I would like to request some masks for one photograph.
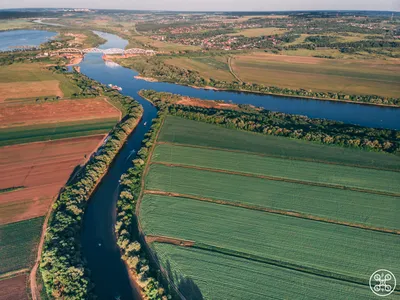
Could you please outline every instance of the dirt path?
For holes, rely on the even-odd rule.
[[[232,60],[233,60],[235,59],[231,56],[229,56],[228,59],[228,64],[230,73],[232,74],[239,83],[242,83],[243,82],[239,77],[234,71],[232,65]]]
[[[274,181],[279,181],[291,183],[307,185],[328,188],[332,188],[344,190],[348,190],[366,193],[373,194],[388,196],[396,197],[400,197],[400,194],[396,193],[387,192],[360,188],[352,187],[341,185],[324,183],[308,181],[305,181],[294,179],[278,177],[243,172],[220,169],[196,166],[181,164],[161,162],[151,162],[151,164],[155,164],[167,166],[172,167],[178,167],[190,169],[194,169],[204,171],[234,175],[256,178]]]
[[[163,196],[175,197],[186,198],[194,200],[201,201],[223,205],[238,207],[251,210],[263,211],[264,212],[282,215],[305,219],[326,223],[328,223],[362,229],[380,232],[393,234],[400,235],[400,230],[382,228],[378,227],[369,226],[362,224],[353,223],[325,218],[306,214],[299,212],[276,209],[246,204],[236,202],[232,202],[203,197],[199,197],[191,195],[160,191],[152,190],[145,190],[144,194],[162,195]]]

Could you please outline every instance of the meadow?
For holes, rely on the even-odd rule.
[[[194,57],[190,58],[182,57],[176,57],[164,60],[164,62],[171,65],[188,70],[194,70],[199,72],[200,76],[207,79],[211,78],[216,80],[227,81],[229,82],[235,80],[234,76],[230,73],[228,64],[226,56],[216,56],[212,57],[209,56],[205,57]]]
[[[336,300],[359,299],[375,299],[373,294],[366,287],[355,284],[337,281],[331,279],[295,271],[236,257],[228,257],[224,255],[193,248],[188,248],[154,242],[152,246],[164,268],[169,271],[174,282],[186,296],[189,291],[205,299],[264,299],[269,298],[273,295],[280,299],[330,299],[334,293]]]
[[[248,55],[236,55],[232,61],[231,65],[234,72],[242,81],[293,89],[304,89],[325,92],[340,92],[348,94],[365,94],[378,95],[388,97],[397,97],[400,91],[399,83],[400,79],[399,72],[400,66],[397,60],[372,60],[368,61],[364,60],[347,60],[316,58],[296,56],[276,55],[264,53],[253,53]]]
[[[42,230],[43,218],[40,217],[20,222],[3,225],[0,226],[1,247],[0,248],[0,274],[6,273],[12,271],[30,267],[36,255],[36,247]]]
[[[65,122],[35,125],[15,127],[0,129],[0,146],[12,145],[16,144],[27,143],[60,139],[101,134],[104,134],[110,131],[115,125],[117,121],[114,117],[110,119],[98,120],[86,120],[71,122]]]
[[[8,96],[10,98],[15,98],[32,97],[31,89],[30,85],[35,84],[39,85],[48,84],[54,88],[54,84],[61,89],[64,97],[68,98],[75,94],[79,94],[81,90],[78,86],[62,74],[54,73],[46,68],[45,64],[37,63],[17,63],[6,66],[2,66],[0,69],[0,83],[3,90],[14,90],[12,97]],[[45,89],[40,93],[32,96],[54,96],[54,91],[49,92]]]
[[[318,161],[364,167],[393,170],[400,171],[400,156],[383,153],[378,153],[354,149],[335,146],[317,144],[299,140],[235,130],[173,116],[168,116],[165,121],[160,133],[158,140],[162,142],[168,142],[205,147],[221,148],[233,151],[242,151],[262,155],[301,160],[314,161]]]

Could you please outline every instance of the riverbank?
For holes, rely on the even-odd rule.
[[[181,83],[175,82],[171,80],[163,80],[159,78],[153,77],[146,77],[139,75],[134,77],[135,79],[144,80],[148,82],[160,82],[171,83],[175,84],[189,87],[197,89],[201,89],[225,92],[233,92],[253,94],[262,95],[267,95],[288,98],[297,98],[322,101],[326,101],[338,103],[338,102],[342,103],[346,103],[363,105],[383,107],[396,108],[400,108],[400,105],[381,104],[375,103],[371,103],[358,101],[344,100],[329,98],[322,98],[306,96],[294,95],[289,95],[274,93],[263,92],[246,90],[242,89],[238,89],[218,88],[210,86],[197,86]]]
[[[131,134],[138,125],[143,115],[143,108],[135,101],[120,95],[121,104],[129,101],[130,107],[128,114],[114,128],[110,133],[103,144],[75,176],[62,190],[55,201],[48,218],[48,224],[45,231],[43,249],[41,255],[40,270],[43,275],[43,279],[46,290],[49,294],[62,298],[67,296],[64,291],[71,291],[80,298],[88,298],[91,289],[90,272],[82,258],[79,244],[83,224],[82,220],[91,197],[95,193],[112,166],[116,157],[121,150]],[[60,281],[59,277],[69,273],[72,268],[81,269],[80,275],[74,277],[74,281]],[[69,238],[69,234],[65,235],[65,230],[74,234],[74,239]],[[59,260],[67,254],[68,260]],[[58,243],[54,244],[54,239],[58,239]],[[37,287],[34,292],[37,297]],[[70,292],[66,292],[70,298]],[[55,282],[63,282],[58,284]]]

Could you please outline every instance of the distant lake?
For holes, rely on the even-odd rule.
[[[0,32],[0,51],[8,51],[23,48],[27,46],[32,47],[37,47],[41,44],[46,42],[57,35],[57,33],[48,31],[38,30],[12,30]]]

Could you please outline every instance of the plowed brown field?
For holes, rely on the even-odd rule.
[[[6,279],[0,280],[0,300],[23,300],[28,299],[26,288],[26,277],[28,277],[24,274],[25,275],[21,275],[14,277]]]
[[[94,99],[70,100],[64,100],[56,102],[43,103],[39,104],[5,104],[0,105],[0,128],[38,124],[85,120],[96,119],[106,119],[114,117],[117,119],[121,113],[103,98],[96,98]]]
[[[97,147],[104,137],[102,134],[94,136],[43,142],[24,144],[4,147],[0,148],[0,168],[2,171],[0,174],[0,189],[21,186],[26,188],[12,192],[0,194],[0,224],[2,224],[24,220],[44,215],[45,214],[52,199],[58,192],[68,179],[75,167],[80,164],[85,160],[85,155],[89,156],[92,151]]]

